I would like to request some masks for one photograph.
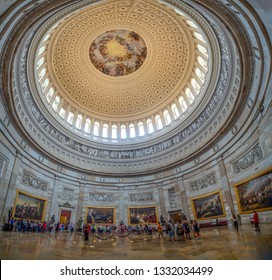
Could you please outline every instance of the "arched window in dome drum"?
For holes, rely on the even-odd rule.
[[[207,57],[208,57],[208,53],[206,48],[203,46],[199,44],[197,44],[197,49],[203,54]]]
[[[148,133],[153,133],[154,131],[154,129],[153,124],[151,119],[148,119],[147,122],[147,127]]]
[[[122,139],[126,139],[127,135],[126,134],[126,125],[121,125],[121,137]]]
[[[73,123],[74,115],[72,112],[69,112],[67,120],[68,123],[72,124]]]
[[[95,136],[99,136],[99,126],[100,128],[99,122],[95,122],[94,124],[93,133]]]
[[[89,118],[87,118],[85,122],[85,125],[84,130],[86,133],[90,133],[91,126],[91,122]]]
[[[169,125],[171,122],[171,118],[169,113],[168,110],[164,110],[164,112],[163,113],[166,125]]]
[[[58,106],[60,102],[60,97],[58,96],[57,95],[53,103],[52,108],[56,111]]]
[[[44,57],[43,57],[39,59],[37,63],[37,68],[38,68],[44,63],[45,59]]]
[[[42,68],[42,69],[38,74],[40,80],[43,78],[46,73],[46,69],[44,68]]]
[[[39,49],[38,54],[38,56],[44,52],[45,50],[45,46],[43,46]]]
[[[177,119],[180,115],[179,111],[176,104],[174,104],[176,103],[172,104],[171,108],[175,119]]]
[[[197,67],[195,70],[196,75],[197,75],[202,82],[204,82],[205,78],[205,76],[203,72]]]
[[[135,128],[134,124],[130,124],[129,127],[129,137],[131,138],[135,138],[136,136]]]
[[[194,100],[194,96],[190,89],[191,88],[186,88],[185,92],[188,99],[191,104],[192,104]]]
[[[199,57],[198,55],[197,60],[202,67],[206,70],[207,70],[207,61],[205,60],[200,56]]]
[[[203,37],[200,33],[196,32],[194,32],[194,36],[199,40],[203,42],[205,42],[205,41]]]
[[[48,34],[44,37],[43,42],[44,42],[48,40],[50,36],[50,34]]]
[[[60,117],[62,117],[64,120],[66,110],[62,108],[61,108],[59,113]]]
[[[117,126],[116,125],[112,125],[112,137],[113,139],[117,139]]]
[[[155,119],[156,123],[157,130],[163,129],[161,128],[163,127],[161,119],[159,115],[156,115]]]
[[[107,138],[108,138],[108,124],[103,124],[102,135],[102,137]]]
[[[44,92],[49,84],[49,80],[47,77],[42,84],[42,89]]]
[[[200,86],[194,78],[191,80],[191,83],[193,87],[197,94],[198,94],[200,90]]]
[[[78,115],[77,117],[76,126],[79,130],[80,129],[82,124],[82,115]]]
[[[138,125],[139,132],[139,136],[144,136],[145,134],[143,123],[144,122],[139,122]]]
[[[52,88],[50,88],[46,96],[48,102],[50,102],[51,99],[54,93],[54,89]]]
[[[186,111],[188,107],[182,95],[179,99],[179,101],[182,111],[185,112]]]

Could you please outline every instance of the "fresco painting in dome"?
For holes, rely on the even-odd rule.
[[[89,50],[90,59],[94,66],[101,72],[107,75],[116,77],[130,74],[136,71],[144,62],[146,58],[147,52],[147,48],[145,43],[141,36],[133,31],[120,29],[116,30],[112,30],[104,33],[98,36],[92,43]]]

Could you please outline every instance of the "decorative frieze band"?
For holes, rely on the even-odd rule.
[[[189,183],[191,192],[192,191],[197,191],[199,190],[213,185],[216,184],[216,176],[214,172],[212,173],[207,175],[195,181]]]
[[[153,192],[145,192],[145,193],[129,194],[130,200],[132,202],[148,201],[152,201],[154,200],[153,197]]]
[[[100,202],[112,202],[114,198],[114,196],[113,195],[98,193],[89,193],[89,200],[93,201],[94,200]]]
[[[176,197],[177,199],[176,193],[174,188],[170,189],[168,189],[168,191],[170,206],[172,208],[176,208],[178,204],[177,205]]]
[[[236,161],[232,164],[233,168],[235,174],[239,173],[240,171],[245,169],[249,167],[259,160],[263,157],[263,153],[259,143],[257,145],[246,154],[242,157]]]
[[[32,187],[36,189],[39,189],[43,191],[47,191],[48,187],[48,183],[38,178],[33,175],[28,173],[29,172],[24,171],[23,173],[22,182],[26,185]]]

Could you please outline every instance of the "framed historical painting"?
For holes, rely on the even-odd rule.
[[[250,213],[255,210],[256,211],[265,211],[272,210],[272,169],[270,168],[247,179],[234,185],[239,211],[241,214],[246,213]]]
[[[86,222],[92,224],[115,224],[115,208],[113,207],[103,207],[87,206],[86,217]]]
[[[17,191],[16,193],[16,197],[13,209],[13,217],[16,219],[24,219],[38,221],[44,221],[45,214],[47,202],[47,200],[43,198],[32,195],[22,191]]]
[[[226,215],[225,212],[224,205],[223,207],[222,195],[220,191],[216,191],[211,193],[191,199],[192,201],[192,207],[194,212],[194,216],[196,220],[200,220],[211,219],[222,217]]]
[[[158,222],[158,218],[157,207],[155,206],[138,206],[136,207],[129,207],[128,210],[128,223],[129,225],[146,224],[155,224]]]

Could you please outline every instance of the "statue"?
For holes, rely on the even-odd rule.
[[[81,232],[82,232],[83,224],[83,219],[81,216],[78,222],[78,231]]]
[[[8,223],[9,223],[12,217],[13,208],[11,207],[8,212]]]
[[[51,222],[54,223],[55,223],[55,215],[54,213],[51,219]]]
[[[165,223],[165,221],[162,215],[160,215],[160,221],[161,225],[164,225]]]

